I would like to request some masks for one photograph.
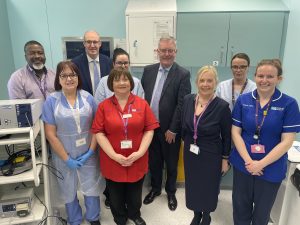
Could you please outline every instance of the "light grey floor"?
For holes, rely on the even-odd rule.
[[[189,225],[193,217],[193,212],[187,209],[185,205],[185,197],[184,188],[178,188],[176,195],[178,202],[178,208],[174,211],[170,211],[167,204],[167,196],[165,192],[154,200],[154,202],[148,205],[142,205],[141,212],[142,216],[148,225]],[[211,225],[233,225],[232,217],[231,190],[221,190],[219,197],[219,200],[217,210],[211,214],[212,218]],[[101,225],[114,225],[113,219],[110,210],[103,207],[103,198],[101,204]],[[148,193],[148,188],[144,186],[143,197]],[[128,221],[127,225],[134,224],[130,221]],[[85,222],[82,224],[90,224]]]

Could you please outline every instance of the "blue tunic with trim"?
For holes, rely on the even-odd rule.
[[[259,160],[265,157],[275,146],[281,142],[281,133],[300,132],[300,116],[298,104],[295,99],[281,92],[276,88],[270,105],[270,108],[260,131],[260,141],[258,143],[265,146],[265,153],[251,153],[251,145],[256,144],[258,141],[253,138],[256,130],[256,123],[255,119],[257,90],[241,95],[238,99],[232,113],[233,125],[242,128],[242,132],[241,135],[244,141],[250,157],[254,160]],[[287,153],[276,161],[264,168],[263,176],[258,177],[271,182],[281,182],[285,177],[287,169]],[[235,168],[242,172],[249,174],[245,167],[245,163],[235,147],[234,148],[230,156],[230,161]],[[262,109],[258,103],[258,124],[262,123],[263,111],[267,109],[267,103]]]

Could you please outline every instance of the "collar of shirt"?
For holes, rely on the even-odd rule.
[[[32,75],[36,75],[36,73],[34,69],[29,66],[29,64],[27,64],[27,69]],[[47,73],[47,69],[46,66],[44,66],[43,71],[44,75],[48,74]]]
[[[124,109],[124,111],[127,111],[128,105],[133,104],[133,103],[135,99],[135,94],[134,96],[131,92],[130,94],[127,101],[126,105]],[[114,105],[118,105],[118,101],[116,97],[115,96],[114,94],[111,98],[111,100]]]
[[[165,68],[160,64],[159,69],[159,71],[167,70],[169,72],[171,68],[173,65],[169,66],[171,67]]]
[[[272,98],[272,102],[274,102],[278,100],[282,97],[282,92],[280,91],[276,88],[275,87],[275,91]],[[253,92],[252,90],[252,96],[256,101],[257,95],[257,90],[256,88]]]
[[[99,63],[99,55],[94,59],[92,59],[88,54],[87,57],[89,63],[90,63],[94,61],[95,60],[97,60],[95,61]]]

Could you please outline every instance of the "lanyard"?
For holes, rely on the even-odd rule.
[[[32,71],[34,74],[34,80],[37,85],[39,88],[39,89],[43,95],[43,96],[46,101],[47,94],[46,96],[46,92],[47,82],[46,84],[47,76],[47,71],[45,74],[43,84],[42,86],[42,79],[38,79],[36,73],[35,75],[35,71],[33,69]]]
[[[208,107],[214,97],[215,96],[212,96],[201,113],[199,115],[197,120],[196,115],[196,109],[199,99],[199,93],[196,98],[195,105],[195,111],[193,120],[194,130],[194,136],[193,134],[194,143],[196,146],[197,135],[198,125],[201,118],[204,113]]]
[[[128,136],[128,117],[124,118],[123,119],[123,115],[120,111],[119,114],[122,120],[124,128],[125,139],[127,140]],[[128,107],[127,115],[128,114],[132,113],[131,112],[131,108],[132,104],[131,103]]]
[[[258,122],[258,109],[260,101],[259,95],[257,93],[256,106],[255,120],[256,124],[256,129],[255,133],[253,137],[254,139],[259,140],[260,136],[260,132],[263,125],[266,117],[268,114],[268,112],[270,108],[270,106],[272,99],[273,95],[270,99],[267,104],[267,106],[266,110],[263,111],[263,117],[259,125]]]
[[[232,79],[232,104],[234,107],[236,100],[234,94],[234,79]],[[239,94],[240,96],[244,91],[248,82],[248,79],[246,79],[245,83],[244,83],[242,88]]]
[[[66,99],[71,110],[76,124],[77,128],[78,135],[79,134],[81,133],[80,118],[79,104],[77,92],[76,95],[75,110],[73,107],[69,102],[67,99],[66,97]]]

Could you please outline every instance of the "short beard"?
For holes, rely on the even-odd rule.
[[[32,68],[35,70],[41,70],[46,66],[43,64],[35,65],[37,64],[32,64]]]

